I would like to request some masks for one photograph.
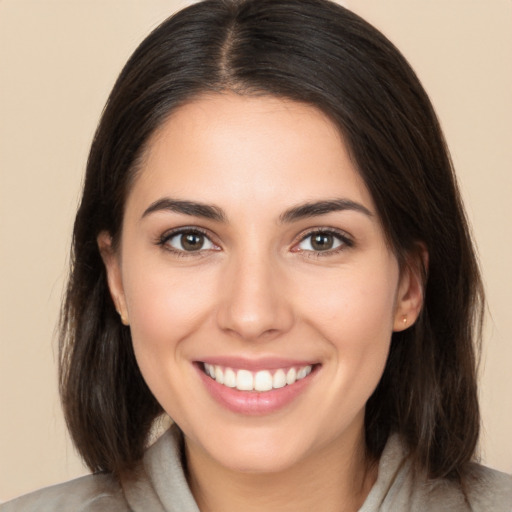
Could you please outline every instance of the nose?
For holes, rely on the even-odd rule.
[[[250,257],[242,257],[228,264],[224,274],[220,292],[220,302],[217,318],[219,327],[224,331],[248,341],[265,340],[273,339],[290,330],[294,320],[293,310],[284,275],[278,263],[253,253]]]

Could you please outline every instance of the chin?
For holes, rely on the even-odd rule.
[[[295,466],[302,458],[295,450],[292,454],[290,450],[283,450],[282,447],[267,446],[262,448],[254,447],[249,447],[249,449],[243,449],[239,447],[232,447],[231,453],[223,453],[218,455],[218,462],[223,466],[229,470],[237,473],[258,474],[266,474],[283,472]]]
[[[289,429],[271,428],[267,425],[260,425],[260,428],[231,428],[227,427],[216,431],[215,435],[208,435],[202,438],[207,440],[204,444],[199,441],[203,451],[211,460],[230,471],[241,473],[263,474],[286,471],[307,458],[309,453],[315,449],[316,443],[302,430],[298,436],[290,433]],[[295,428],[295,434],[299,433]],[[193,444],[197,445],[197,439]],[[213,444],[209,440],[214,440]]]

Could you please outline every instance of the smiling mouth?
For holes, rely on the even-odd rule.
[[[289,386],[306,377],[311,373],[316,365],[312,365],[296,366],[288,368],[282,368],[270,370],[261,370],[254,372],[244,369],[238,369],[205,363],[202,363],[202,369],[204,373],[223,386],[241,391],[247,391],[264,392],[282,388]]]

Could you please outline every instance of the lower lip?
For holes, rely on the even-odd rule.
[[[201,362],[197,367],[200,377],[208,391],[217,402],[231,411],[240,414],[258,416],[273,413],[287,406],[306,390],[317,372],[317,366],[313,367],[313,371],[303,379],[297,380],[294,384],[263,392],[249,391],[242,391],[222,385],[203,372]]]

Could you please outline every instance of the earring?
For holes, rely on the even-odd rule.
[[[405,314],[402,320],[403,324],[406,325],[407,323],[407,317]]]
[[[123,325],[128,326],[129,324],[129,323],[128,319],[124,317],[124,316],[120,311],[116,309],[116,311],[120,317],[121,321]]]

